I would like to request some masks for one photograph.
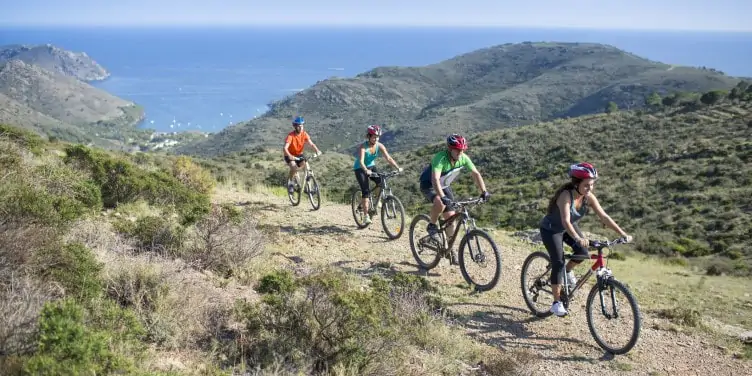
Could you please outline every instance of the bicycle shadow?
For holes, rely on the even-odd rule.
[[[277,212],[280,211],[280,206],[276,204],[263,202],[264,201],[245,201],[243,202],[238,202],[234,203],[235,206],[244,207],[250,207],[257,210]]]

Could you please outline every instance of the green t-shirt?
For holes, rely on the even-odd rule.
[[[431,178],[432,172],[439,171],[440,173],[440,177],[439,181],[442,189],[447,188],[457,177],[464,167],[467,171],[471,171],[475,168],[473,163],[469,157],[463,152],[453,166],[452,166],[449,151],[445,150],[435,154],[431,161],[431,164],[422,172],[420,179],[421,187],[431,187]]]

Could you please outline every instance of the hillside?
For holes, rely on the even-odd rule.
[[[489,231],[503,254],[503,282],[495,289],[480,295],[464,284],[458,269],[443,262],[428,273],[417,268],[410,254],[407,236],[388,242],[377,225],[359,231],[351,221],[349,206],[326,201],[318,212],[289,205],[283,189],[218,185],[188,158],[113,153],[62,143],[48,143],[31,134],[0,125],[0,257],[0,367],[4,375],[55,374],[88,374],[231,375],[241,373],[280,375],[316,374],[401,375],[462,375],[473,376],[566,373],[575,369],[584,374],[617,375],[627,371],[643,374],[684,374],[689,373],[750,374],[752,350],[749,340],[750,279],[707,275],[632,253],[627,245],[618,249],[622,257],[609,259],[609,267],[636,295],[644,318],[638,344],[627,356],[610,356],[595,346],[585,323],[584,295],[579,295],[569,318],[534,319],[524,306],[517,281],[522,260],[536,247],[505,231]]]
[[[92,143],[105,147],[120,147],[131,138],[143,139],[150,133],[135,127],[143,117],[143,110],[132,102],[124,100],[92,86],[82,80],[104,79],[108,73],[85,55],[69,52],[50,46],[6,48],[0,51],[0,122],[17,125],[44,135],[75,142]]]
[[[44,45],[16,45],[0,46],[0,65],[5,62],[11,60],[19,60],[29,64],[34,65],[53,72],[57,72],[77,79],[83,81],[93,81],[106,79],[110,74],[105,68],[98,64],[84,52],[78,52],[68,51],[49,44]]]
[[[649,111],[622,111],[610,114],[590,115],[470,135],[469,154],[483,173],[488,187],[494,194],[491,204],[477,211],[483,223],[490,226],[520,230],[536,228],[554,188],[566,180],[566,167],[575,160],[587,160],[596,164],[603,177],[595,189],[609,213],[638,238],[637,244],[642,251],[670,256],[686,256],[710,273],[752,274],[752,251],[746,244],[752,224],[750,178],[752,174],[752,101],[752,91],[742,84],[731,93],[747,91],[746,100],[724,98],[718,103],[709,106],[692,100],[683,105],[661,106]],[[259,148],[201,162],[218,176],[225,179],[281,185],[286,175],[277,150]],[[395,191],[411,213],[423,212],[427,207],[418,188],[418,176],[431,157],[443,144],[434,143],[414,151],[392,153],[394,157],[407,172],[392,181]],[[328,198],[345,203],[356,185],[351,169],[353,156],[336,153],[328,153],[314,163]],[[462,175],[454,185],[460,193],[476,194],[469,175]],[[589,229],[599,228],[597,219],[584,221]],[[662,101],[675,102],[670,96]],[[616,199],[624,195],[628,200]]]
[[[730,89],[740,80],[710,70],[672,66],[648,60],[607,45],[580,43],[523,43],[499,45],[475,51],[424,67],[379,67],[350,79],[334,78],[324,80],[286,99],[273,103],[270,111],[259,118],[227,128],[199,144],[182,148],[183,153],[208,156],[242,150],[253,146],[279,144],[289,128],[290,119],[296,114],[305,115],[309,125],[307,129],[319,146],[327,150],[344,150],[362,138],[363,126],[372,123],[385,123],[387,131],[382,140],[394,150],[405,150],[436,141],[453,130],[469,134],[556,118],[602,112],[611,100],[621,108],[641,107],[651,92],[667,93],[678,91],[703,92],[712,89]]]

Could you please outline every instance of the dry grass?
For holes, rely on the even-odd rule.
[[[0,355],[9,354],[26,354],[33,350],[35,345],[34,336],[37,329],[37,320],[44,303],[60,296],[62,292],[52,286],[43,285],[35,281],[28,275],[22,272],[18,272],[9,276],[5,282],[0,285],[0,327]]]

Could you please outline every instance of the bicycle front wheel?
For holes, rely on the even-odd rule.
[[[415,217],[411,224],[409,234],[410,247],[414,258],[420,267],[424,269],[429,270],[437,266],[441,258],[442,251],[441,246],[428,235],[427,226],[430,222],[430,216],[423,214]]]
[[[460,246],[458,258],[462,275],[466,282],[474,286],[476,291],[488,291],[495,287],[500,277],[501,271],[501,255],[495,243],[485,231],[473,229],[463,237]]]
[[[552,315],[550,308],[553,303],[553,294],[550,281],[551,275],[551,269],[550,256],[546,253],[538,251],[530,254],[524,261],[521,272],[521,286],[523,298],[527,306],[535,316],[542,318]]]
[[[321,202],[319,186],[314,176],[309,176],[306,182],[306,191],[310,202],[312,206],[313,210],[319,210]]]
[[[593,337],[600,347],[610,353],[618,355],[627,353],[636,345],[641,327],[641,320],[639,307],[636,300],[630,290],[620,282],[611,277],[602,283],[596,283],[590,291],[586,304],[588,326]]]
[[[404,207],[400,200],[395,196],[390,195],[384,197],[383,200],[381,210],[381,220],[384,231],[391,240],[398,239],[403,232],[405,219],[404,216]]]
[[[367,227],[369,225],[365,221],[366,214],[361,207],[362,197],[360,190],[355,190],[352,195],[351,200],[351,205],[353,217],[355,221],[357,227],[360,229]]]
[[[298,182],[297,177],[294,181],[294,189],[292,193],[288,192],[288,197],[293,207],[299,205],[301,196],[301,188]]]

